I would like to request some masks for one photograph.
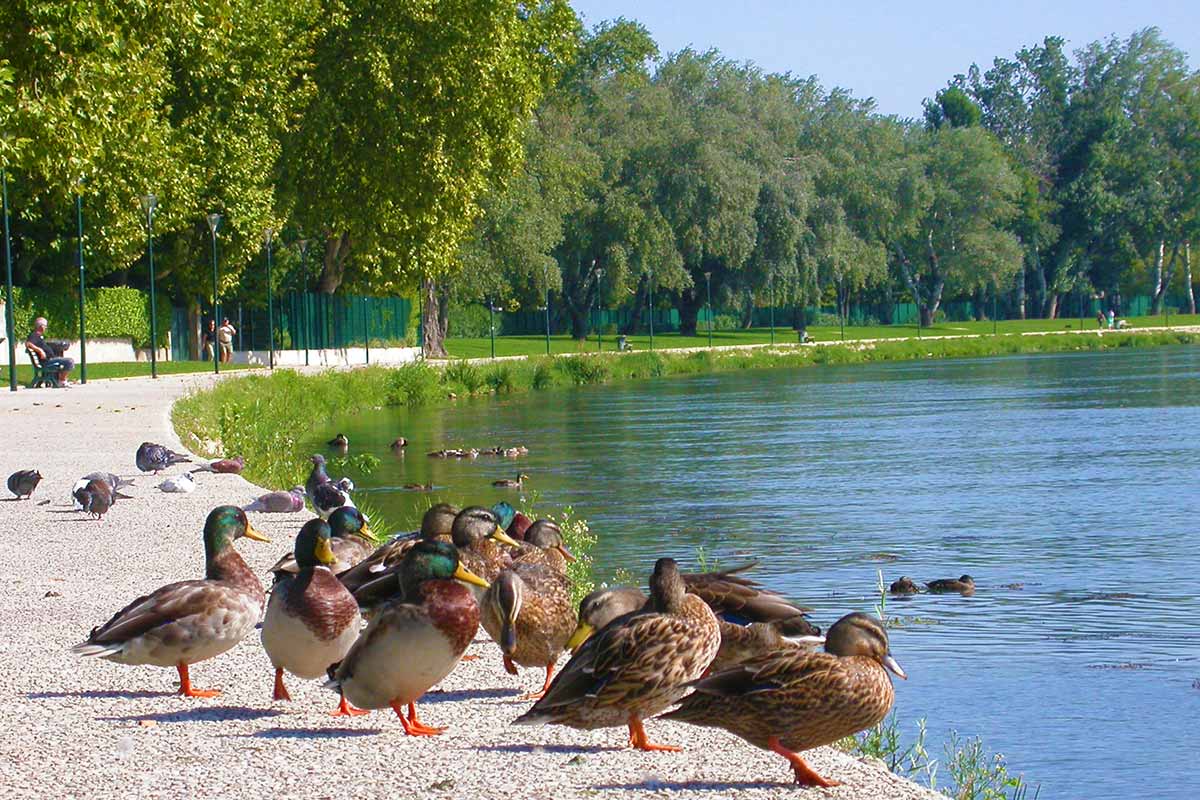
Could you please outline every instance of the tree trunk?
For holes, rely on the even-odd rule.
[[[573,304],[568,304],[567,312],[570,318],[571,325],[572,337],[578,341],[585,341],[591,331],[590,309],[585,310],[579,308]]]
[[[703,299],[694,287],[681,290],[677,306],[680,317],[680,334],[686,336],[697,336],[699,310],[703,305]]]
[[[1015,280],[1015,302],[1017,314],[1017,318],[1022,320],[1026,319],[1026,299],[1025,270],[1023,269],[1017,272]],[[1036,248],[1033,249],[1035,263],[1036,265]]]
[[[445,336],[445,326],[442,319],[441,300],[436,282],[431,278],[424,278],[421,288],[423,298],[422,311],[422,326],[423,336],[422,347],[424,356],[428,358],[446,358],[447,354],[444,346]]]
[[[642,316],[645,304],[648,284],[647,276],[644,273],[639,279],[638,285],[634,297],[634,301],[629,318],[625,325],[620,328],[619,332],[624,335],[632,335],[638,331],[641,324]]]
[[[1152,296],[1153,300],[1152,313],[1156,315],[1160,314],[1162,309],[1163,287],[1164,287],[1163,276],[1164,257],[1165,247],[1165,240],[1160,238],[1155,254],[1154,265],[1154,284]]]
[[[199,300],[193,297],[188,303],[188,329],[190,333],[188,351],[190,360],[197,361],[201,358],[202,321]]]
[[[327,294],[334,294],[344,280],[345,262],[350,252],[350,237],[348,232],[339,234],[331,234],[326,238],[323,256],[322,269],[317,282],[317,292]]]
[[[1185,278],[1186,294],[1188,305],[1188,313],[1193,315],[1196,314],[1196,304],[1192,280],[1192,275],[1190,257],[1190,242],[1184,242],[1184,258]]]
[[[973,304],[973,318],[978,322],[987,320],[987,315],[985,310],[986,296],[985,291],[983,287],[977,287],[974,293]]]
[[[1050,293],[1046,299],[1046,305],[1044,315],[1046,319],[1055,319],[1058,317],[1059,301],[1060,297],[1058,293]]]

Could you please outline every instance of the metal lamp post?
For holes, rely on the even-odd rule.
[[[652,352],[654,348],[654,301],[653,297],[654,281],[654,274],[652,268],[648,274],[648,301],[649,323],[649,348]]]
[[[80,383],[87,384],[86,331],[84,295],[85,295],[85,273],[83,247],[83,226],[81,194],[77,191],[76,196],[77,238],[77,257],[79,273],[79,325],[80,347]]]
[[[305,357],[305,366],[309,366],[309,343],[311,328],[310,316],[305,292],[301,291],[301,305],[304,310],[302,323]],[[300,239],[296,243],[301,255],[302,263],[302,280],[307,282],[307,255],[310,239]]]
[[[10,391],[17,391],[14,331],[14,315],[11,243],[9,223],[9,213],[7,201],[7,182],[5,169],[0,166],[0,193],[3,199],[4,241],[6,268],[6,328],[8,344],[9,375]]]
[[[544,291],[545,308],[545,340],[546,354],[549,355],[551,350],[550,341],[550,324],[549,299],[548,268],[543,269],[545,293]]]
[[[713,312],[711,296],[711,271],[705,271],[706,285],[706,292],[708,312],[708,347],[712,348]]]
[[[219,307],[218,284],[217,235],[218,229],[222,219],[222,215],[214,212],[207,215],[207,222],[211,233],[212,249],[212,307],[214,330],[213,350],[214,366],[214,373],[219,374],[220,353],[219,338]]]
[[[495,325],[494,316],[495,310],[494,301],[490,298],[488,299],[489,317],[489,324],[490,346],[491,357],[493,360],[496,356],[495,351]]]
[[[994,280],[993,287],[993,300],[992,307],[993,329],[993,336],[997,335],[997,284]]]
[[[274,232],[272,228],[267,228],[265,234],[266,259],[267,267],[267,289],[268,311],[268,335],[269,367],[272,371],[274,367],[274,351],[275,347],[274,338],[273,305],[272,282],[272,240]]]
[[[775,284],[774,271],[772,270],[769,276],[771,304],[769,311],[770,329],[770,342],[773,346],[775,342],[775,324],[774,317],[775,295]]]
[[[594,270],[595,274],[596,290],[594,302],[594,315],[596,319],[597,341],[597,352],[602,351],[602,331],[601,320],[599,316],[599,302],[601,291],[600,283],[604,273],[603,269]],[[595,266],[595,261],[593,258],[593,270]]]
[[[157,197],[153,194],[147,194],[141,198],[141,207],[146,217],[147,233],[147,243],[150,295],[151,350],[150,354],[152,378],[157,378],[157,315],[153,242],[153,220],[157,205]]]

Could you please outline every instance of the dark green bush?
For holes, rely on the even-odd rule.
[[[489,336],[490,314],[485,306],[476,304],[448,309],[448,323],[447,336],[453,338],[485,338]]]
[[[86,334],[90,338],[131,338],[136,347],[146,347],[150,342],[149,295],[135,289],[123,288],[92,288],[85,291]],[[50,338],[61,339],[78,337],[78,291],[63,293],[43,290],[14,287],[14,332],[23,339],[31,328],[33,320],[39,316],[46,317],[50,324]],[[158,331],[160,347],[165,345],[171,326],[171,306],[160,294],[158,300]]]

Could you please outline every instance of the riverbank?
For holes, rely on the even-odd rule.
[[[419,406],[476,396],[497,395],[679,375],[742,370],[930,359],[969,358],[1026,353],[1076,352],[1200,343],[1200,328],[1076,333],[1032,333],[996,336],[958,336],[897,340],[862,340],[804,345],[766,345],[655,351],[427,362],[392,368],[376,367],[302,374],[288,370],[252,375],[182,399],[172,411],[176,434],[191,448],[206,455],[237,451],[247,457],[247,477],[259,483],[281,489],[303,481],[305,474],[299,448],[310,427],[340,414],[392,406]]]
[[[393,716],[380,712],[347,720],[327,717],[337,698],[313,681],[290,680],[293,703],[271,703],[272,670],[254,635],[231,651],[192,669],[197,685],[224,689],[220,697],[200,700],[175,697],[172,671],[76,658],[66,650],[131,599],[164,583],[198,576],[203,569],[200,533],[207,510],[221,503],[242,503],[263,490],[236,475],[201,474],[192,495],[164,495],[154,488],[160,479],[137,474],[132,459],[139,442],[149,439],[180,450],[186,446],[173,434],[169,409],[178,398],[213,388],[215,377],[207,375],[99,382],[62,391],[29,391],[6,396],[1,408],[6,433],[0,473],[37,467],[45,477],[29,502],[0,502],[0,569],[7,580],[5,646],[0,649],[0,688],[9,700],[0,707],[0,781],[10,797],[130,797],[220,796],[234,800],[281,794],[300,799],[332,796],[445,798],[515,796],[530,798],[767,798],[791,791],[789,770],[781,759],[719,732],[653,721],[646,726],[652,738],[685,746],[685,752],[645,754],[625,748],[623,730],[580,732],[556,728],[513,728],[507,724],[528,706],[515,697],[540,685],[539,671],[526,669],[517,679],[505,674],[492,644],[478,640],[470,650],[483,658],[462,664],[422,705],[425,721],[451,728],[444,737],[406,738]],[[844,798],[933,798],[938,796],[871,763],[823,747],[809,755],[814,768],[846,784],[820,795]],[[137,479],[129,500],[120,501],[99,524],[70,509],[69,489],[76,477],[92,470],[108,470]],[[241,541],[237,548],[260,575],[284,552],[308,513],[254,517],[273,545]],[[293,429],[308,423],[292,416]],[[228,379],[218,389],[243,382]]]

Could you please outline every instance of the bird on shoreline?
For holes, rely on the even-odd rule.
[[[326,470],[326,460],[324,456],[319,454],[314,454],[309,458],[313,466],[304,486],[306,495],[311,502],[313,498],[315,490],[318,485],[330,482],[330,478]]]
[[[220,506],[210,512],[204,524],[205,578],[166,585],[147,595],[138,598],[118,612],[106,623],[93,629],[87,640],[71,649],[76,655],[100,657],[123,664],[174,667],[179,674],[181,695],[192,697],[211,697],[219,694],[219,690],[198,690],[191,685],[189,666],[228,651],[255,628],[262,613],[265,597],[261,583],[234,548],[233,543],[242,536],[257,541],[270,541],[249,524],[243,511],[235,506]]]
[[[523,482],[531,477],[523,473],[518,473],[516,479],[502,479],[493,481],[491,486],[501,488],[523,488]]]
[[[118,498],[131,499],[127,496],[112,489],[107,482],[102,479],[92,479],[80,487],[78,483],[72,493],[76,509],[87,513],[97,520],[101,520]]]
[[[441,541],[419,541],[405,556],[400,572],[403,599],[387,603],[380,609],[340,663],[330,667],[327,686],[341,690],[345,699],[362,710],[393,708],[408,736],[439,735],[444,729],[425,725],[418,720],[415,703],[427,690],[441,681],[452,671],[475,636],[479,623],[479,608],[473,594],[460,581],[488,589],[488,583],[462,566],[455,546]],[[404,658],[396,658],[397,653],[407,654]]]
[[[233,458],[217,460],[206,464],[200,465],[191,471],[192,473],[205,472],[210,472],[226,474],[241,474],[244,468],[244,457],[238,456]]]
[[[28,499],[42,479],[40,472],[36,470],[21,470],[11,474],[7,480],[7,488],[15,495],[17,500]]]
[[[565,573],[568,562],[576,560],[565,545],[560,526],[551,520],[539,518],[527,530],[520,547],[512,559],[514,564],[521,563],[531,563],[542,564],[560,573]]]
[[[179,475],[168,477],[157,486],[163,493],[190,493],[195,490],[196,485],[190,473],[183,473]]]
[[[320,519],[310,519],[301,529],[295,540],[295,574],[285,573],[277,575],[261,630],[261,642],[275,670],[273,701],[292,700],[283,681],[284,670],[304,679],[322,678],[330,665],[342,660],[358,637],[362,622],[357,605],[351,593],[335,578],[332,569],[339,559],[331,546],[331,526]],[[369,713],[350,706],[344,695],[332,716],[353,716]]]
[[[399,594],[399,568],[407,552],[420,540],[432,541],[440,539],[450,542],[450,533],[459,509],[444,503],[439,503],[427,510],[423,516],[420,529],[416,534],[406,534],[394,537],[380,546],[348,570],[339,575],[339,580],[354,594],[362,609],[371,608]]]
[[[247,505],[242,510],[266,513],[292,513],[304,510],[305,494],[303,486],[295,486],[288,492],[278,491],[266,493],[260,496]]]
[[[939,579],[928,582],[926,586],[929,592],[945,594],[952,593],[956,593],[964,595],[972,595],[975,590],[975,580],[969,575],[965,574],[957,579]]]
[[[541,699],[513,724],[559,724],[583,730],[628,725],[630,745],[643,751],[679,751],[677,747],[655,744],[648,740],[641,720],[657,715],[678,701],[688,691],[688,684],[703,675],[719,649],[720,633],[716,616],[702,600],[688,593],[675,561],[666,557],[658,560],[650,580],[652,609],[606,626],[582,646],[552,682]]]
[[[376,546],[366,519],[356,507],[345,506],[334,511],[325,522],[330,530],[331,543],[330,547],[334,557],[334,561],[324,564],[335,577],[348,570],[366,558],[374,551]],[[298,552],[289,552],[279,559],[269,570],[279,580],[300,571]]]
[[[143,472],[151,472],[155,474],[177,463],[190,463],[190,458],[174,452],[161,445],[149,442],[143,442],[139,447],[135,455],[135,462],[138,469]]]
[[[830,743],[876,725],[889,713],[895,694],[888,670],[903,678],[908,677],[890,654],[887,633],[875,618],[856,612],[845,616],[829,628],[824,652],[789,649],[765,653],[732,669],[716,672],[691,684],[695,690],[682,700],[679,707],[660,718],[726,730],[758,747],[777,753],[789,761],[798,785],[829,787],[839,784],[820,775],[805,762],[799,752]]]

